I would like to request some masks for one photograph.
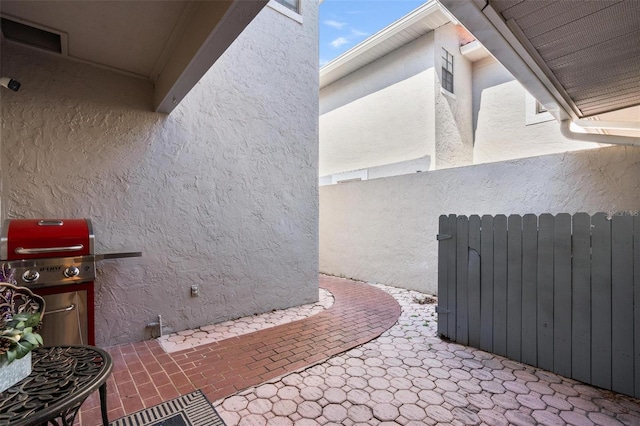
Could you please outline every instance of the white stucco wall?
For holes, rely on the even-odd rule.
[[[468,33],[452,23],[450,23],[435,30],[435,37],[434,59],[436,66],[437,77],[434,83],[435,101],[434,106],[436,125],[436,140],[435,169],[440,169],[473,164],[472,100],[472,63],[460,53],[461,38],[468,36]],[[442,88],[442,61],[443,47],[454,57],[454,91],[453,95]]]
[[[433,40],[433,33],[429,33],[320,90],[320,176],[412,160],[426,156],[433,156],[435,147],[434,115],[432,106],[434,101]]]
[[[170,116],[150,112],[152,92],[150,83],[14,46],[2,46],[2,70],[23,83],[20,93],[2,91],[1,137],[2,218],[35,217],[90,217],[93,221],[98,251],[126,247],[142,250],[143,258],[105,261],[99,264],[96,285],[96,343],[105,345],[142,340],[150,335],[144,326],[161,314],[166,324],[176,331],[256,313],[312,302],[318,299],[318,245],[317,152],[318,131],[317,2],[310,0],[303,3],[304,25],[267,7],[262,11]],[[190,285],[200,285],[200,298],[190,298]]]
[[[554,119],[533,124],[527,124],[527,93],[523,86],[499,63],[490,56],[473,64],[473,102],[475,137],[474,146],[474,163],[484,163],[570,151],[597,148],[602,145],[593,143],[574,141],[564,138],[560,132],[559,123]],[[529,95],[529,102],[535,105],[535,100]]]
[[[611,147],[463,167],[320,187],[320,270],[326,273],[382,283],[430,293],[437,293],[437,245],[436,238],[439,214],[524,214],[629,211],[637,211],[640,204],[640,148]]]

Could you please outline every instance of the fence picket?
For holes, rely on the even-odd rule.
[[[504,215],[496,215],[494,219],[494,314],[493,323],[494,327],[493,344],[493,352],[502,356],[506,355],[507,325],[507,217]]]
[[[510,215],[508,218],[508,235],[507,247],[508,251],[507,264],[507,356],[514,360],[521,361],[521,339],[522,317],[522,217],[518,215]]]
[[[457,329],[456,334],[458,342],[464,345],[468,344],[468,258],[469,236],[469,225],[467,216],[458,216],[457,221],[457,263],[456,280],[457,284],[456,288],[457,294],[457,316],[456,323]]]
[[[571,323],[572,329],[571,335],[572,341],[572,378],[589,383],[591,379],[591,286],[590,275],[591,225],[590,216],[585,213],[576,213],[573,218],[573,233],[572,250],[573,254],[572,273],[572,319]]]
[[[468,320],[469,322],[469,345],[479,348],[480,340],[480,313],[481,309],[480,292],[480,256],[481,222],[480,217],[476,215],[469,216],[469,240],[468,263],[468,292],[469,314]]]
[[[513,215],[455,216],[439,216],[439,257],[438,262],[439,316],[438,331],[443,336],[462,344],[467,344],[597,386],[640,398],[640,216],[616,216],[609,218],[603,213],[594,214],[576,213],[573,217],[569,214]]]
[[[611,299],[611,230],[609,221],[604,213],[597,213],[591,218],[592,230],[592,252],[591,275],[592,289],[591,293],[592,331],[591,350],[592,356],[591,383],[599,387],[611,389],[611,316],[612,312]]]
[[[640,216],[636,215],[634,218],[634,242],[633,247],[634,269],[634,345],[634,351],[635,357],[634,361],[635,369],[635,379],[634,394],[636,398],[640,398]]]
[[[536,215],[528,214],[523,216],[523,231],[522,242],[523,250],[522,279],[522,362],[532,365],[537,365],[537,264],[538,260],[537,253],[538,225],[538,219]]]
[[[630,395],[634,393],[634,379],[630,372],[634,371],[633,360],[634,351],[633,334],[633,253],[633,216],[614,216],[611,221],[612,248],[612,299],[612,324],[612,390]]]
[[[448,326],[448,297],[447,256],[443,255],[448,252],[449,244],[453,243],[450,239],[438,239],[438,252],[444,254],[438,256],[438,334],[447,336]],[[449,222],[447,215],[441,215],[439,218],[439,224],[438,235],[442,238],[442,236],[450,234],[448,226]]]
[[[537,331],[538,349],[537,358],[539,367],[550,371],[554,371],[553,360],[553,337],[554,321],[553,317],[554,309],[553,303],[554,301],[553,282],[554,260],[553,235],[554,229],[554,217],[549,214],[542,214],[539,218],[538,253],[538,265],[537,274],[538,278],[537,295]]]
[[[571,273],[571,216],[565,213],[556,215],[554,219],[554,257],[553,288],[554,294],[553,311],[554,319],[553,337],[554,359],[553,363],[555,372],[564,376],[571,376],[571,328],[572,324]]]
[[[456,314],[457,310],[456,301],[456,256],[457,252],[456,248],[457,234],[457,219],[456,215],[452,214],[449,217],[449,224],[448,228],[450,232],[452,242],[449,245],[447,260],[448,300],[447,304],[448,308],[448,328],[447,337],[452,340],[456,341]]]
[[[481,221],[481,226],[482,232],[480,244],[481,244],[481,254],[480,258],[481,266],[481,287],[480,296],[481,300],[480,323],[480,349],[487,351],[492,351],[493,345],[493,299],[494,295],[493,270],[493,235],[494,231],[493,222],[493,217],[489,215],[483,215]]]

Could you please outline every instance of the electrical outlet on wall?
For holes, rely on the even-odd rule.
[[[191,297],[199,297],[199,286],[197,285],[191,285]]]

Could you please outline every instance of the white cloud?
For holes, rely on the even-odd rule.
[[[326,20],[323,22],[324,24],[337,29],[341,29],[347,25],[347,23],[334,20]]]
[[[335,48],[337,48],[345,44],[349,43],[349,41],[344,37],[339,37],[334,40],[330,42],[330,45]]]
[[[352,29],[351,32],[352,35],[356,37],[364,37],[369,35],[369,33],[361,31],[354,29]]]

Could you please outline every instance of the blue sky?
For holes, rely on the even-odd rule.
[[[319,40],[319,58],[321,67],[328,62],[408,13],[428,0],[326,0],[320,5]]]

